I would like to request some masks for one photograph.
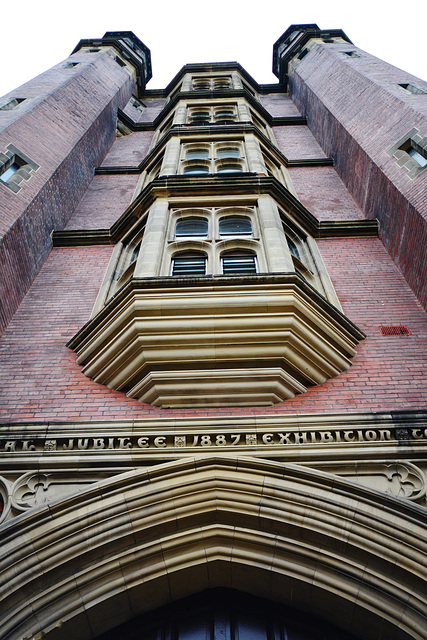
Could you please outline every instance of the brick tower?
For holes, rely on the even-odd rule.
[[[426,634],[425,542],[427,413],[425,409],[427,323],[425,278],[427,155],[427,84],[359,50],[341,30],[322,30],[314,24],[291,26],[273,46],[273,68],[279,83],[261,86],[237,63],[187,64],[164,90],[145,89],[151,75],[150,50],[131,32],[107,32],[102,39],[81,41],[68,59],[0,100],[0,197],[2,202],[0,375],[1,379],[0,489],[1,591],[0,639],[100,639],[348,640],[422,640]]]

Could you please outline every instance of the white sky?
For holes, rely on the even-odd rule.
[[[271,72],[272,45],[290,25],[296,23],[317,23],[321,29],[342,28],[355,45],[419,77],[427,79],[427,61],[425,39],[422,34],[427,17],[427,1],[419,0],[416,5],[395,0],[325,0],[300,0],[300,8],[294,0],[213,0],[209,2],[198,0],[130,0],[119,2],[115,0],[74,0],[68,4],[51,0],[20,0],[19,4],[7,3],[2,13],[6,19],[1,29],[2,59],[0,78],[0,97],[68,57],[79,40],[85,38],[100,38],[106,31],[131,30],[151,49],[153,78],[148,85],[149,89],[165,87],[185,63],[200,62],[237,61],[260,83],[278,82]]]

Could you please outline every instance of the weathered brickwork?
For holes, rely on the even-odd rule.
[[[326,156],[319,144],[316,140],[308,127],[304,125],[296,126],[274,126],[273,131],[276,139],[277,145],[280,150],[288,160],[301,159],[312,159],[325,158]]]
[[[151,99],[148,97],[143,100],[142,110],[137,110],[129,104],[123,109],[124,113],[130,117],[135,123],[151,123],[159,114],[165,105],[167,101],[166,99]]]
[[[421,136],[427,136],[426,95],[412,95],[399,88],[398,83],[417,81],[414,77],[361,51],[361,58],[350,58],[341,53],[338,45],[318,45],[301,61],[290,80],[290,90],[294,100],[308,120],[308,124],[327,155],[332,155],[338,173],[368,218],[378,217],[381,227],[381,236],[390,253],[405,275],[409,283],[423,304],[427,306],[427,290],[425,284],[425,248],[427,241],[427,201],[425,197],[427,186],[427,171],[423,171],[413,180],[409,178],[407,169],[399,166],[395,159],[387,154],[387,150],[414,127],[419,129]],[[333,82],[324,81],[333,77]]]
[[[363,213],[341,180],[333,167],[305,167],[299,168],[290,167],[288,171],[295,189],[301,201],[308,210],[320,220],[352,220],[365,218]]]
[[[224,415],[262,413],[312,413],[354,411],[376,411],[422,409],[427,398],[425,379],[427,372],[427,317],[379,240],[369,238],[323,240],[318,243],[346,315],[366,333],[367,337],[359,346],[351,368],[346,372],[286,402],[263,408],[162,410],[128,399],[120,392],[113,391],[85,377],[76,363],[75,354],[64,345],[88,319],[112,251],[112,247],[83,247],[54,249],[0,341],[0,369],[1,421],[124,418],[154,415]],[[381,336],[381,325],[406,325],[410,330],[411,336]]]
[[[3,208],[2,240],[0,244],[0,264],[4,270],[0,283],[0,329],[6,325],[50,250],[50,235],[53,230],[63,228],[93,177],[94,169],[101,161],[114,139],[117,106],[127,102],[132,92],[132,84],[128,74],[107,55],[101,53],[93,63],[76,66],[77,71],[64,82],[61,68],[46,73],[46,79],[28,83],[17,91],[23,95],[36,93],[38,87],[51,92],[40,101],[5,128],[0,135],[0,150],[4,150],[8,144],[13,144],[38,164],[39,168],[16,195],[6,185],[1,184]]]
[[[139,178],[139,174],[114,174],[112,175],[99,175],[94,177],[86,192],[76,208],[66,227],[70,230],[85,229],[109,229],[130,204]]]
[[[107,155],[101,166],[103,167],[122,166],[135,167],[139,165],[148,153],[153,136],[153,132],[135,132],[130,135],[116,139],[111,149]]]
[[[288,95],[284,94],[270,94],[266,95],[260,96],[260,101],[262,105],[273,117],[296,116],[300,116],[301,114],[297,107]]]

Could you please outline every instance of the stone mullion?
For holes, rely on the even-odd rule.
[[[169,201],[165,198],[158,198],[152,206],[149,213],[146,228],[137,261],[134,273],[134,277],[155,277],[159,275],[161,262],[162,257],[166,240],[169,209]]]
[[[258,174],[267,175],[267,173],[260,146],[258,141],[253,134],[249,134],[245,136],[245,143],[247,158],[248,170]]]
[[[237,105],[238,111],[238,120],[241,122],[249,122],[251,121],[251,117],[249,108],[246,102],[242,100],[239,100]]]
[[[258,201],[259,223],[261,227],[264,247],[269,273],[280,272],[292,272],[295,270],[290,252],[288,247],[279,212],[275,203],[269,195],[260,195]]]
[[[160,176],[171,175],[176,175],[178,172],[178,168],[180,152],[181,141],[179,137],[174,137],[167,143],[166,147],[161,169]]]
[[[173,125],[179,125],[184,124],[186,123],[187,109],[187,104],[185,103],[179,103],[179,105],[176,110],[174,116],[173,121]]]

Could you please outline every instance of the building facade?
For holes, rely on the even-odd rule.
[[[1,295],[0,384],[1,605],[0,639],[48,638],[180,640],[221,638],[225,640],[401,640],[426,638],[426,348],[427,84],[357,49],[342,30],[322,30],[313,24],[290,26],[273,46],[273,68],[279,83],[261,86],[237,63],[187,64],[163,91],[145,88],[151,77],[150,50],[131,32],[108,32],[98,40],[82,40],[66,60],[0,100]]]

